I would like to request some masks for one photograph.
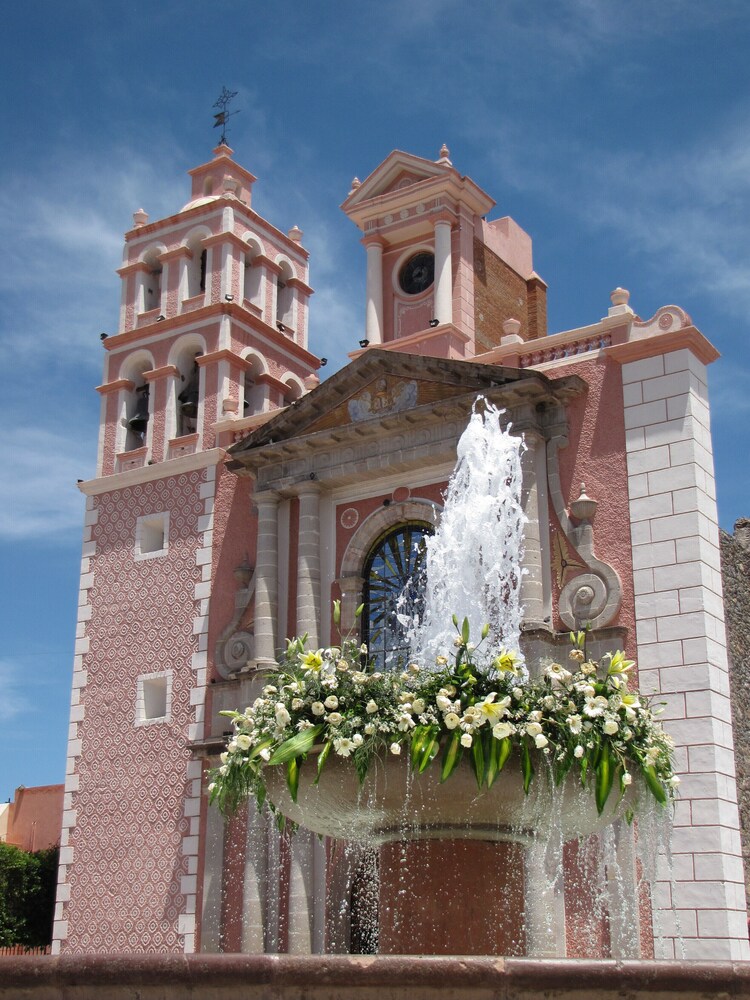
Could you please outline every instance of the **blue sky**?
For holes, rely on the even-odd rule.
[[[646,319],[665,303],[680,304],[723,355],[710,371],[720,519],[726,529],[749,511],[750,350],[750,14],[745,0],[628,0],[517,0],[381,0],[377,3],[160,0],[30,0],[4,6],[0,58],[0,222],[3,250],[0,272],[0,341],[3,359],[0,506],[1,581],[4,642],[0,648],[0,801],[12,796],[14,787],[63,781],[83,504],[74,482],[93,473],[102,354],[98,333],[116,330],[122,234],[141,205],[153,219],[172,213],[188,200],[188,169],[208,159],[218,134],[212,131],[212,105],[223,85],[239,92],[230,137],[238,161],[258,175],[253,206],[283,230],[298,223],[311,254],[311,347],[336,371],[363,333],[364,256],[355,227],[338,211],[355,174],[363,178],[395,147],[434,159],[446,141],[455,166],[495,197],[498,215],[512,215],[534,238],[535,268],[548,283],[550,332],[592,323],[607,313],[611,288],[628,287],[634,309]]]

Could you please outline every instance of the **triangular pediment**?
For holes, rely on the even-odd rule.
[[[332,434],[343,436],[362,433],[378,426],[392,426],[394,421],[411,420],[409,414],[420,412],[459,396],[506,387],[510,393],[527,393],[534,382],[532,394],[551,397],[550,380],[542,373],[477,363],[404,354],[372,348],[368,350],[321,385],[280,412],[228,450],[233,460],[230,467],[237,469],[252,462],[260,450],[284,448],[292,443]]]
[[[407,181],[403,186],[410,186],[421,181],[442,177],[454,169],[402,151],[395,150],[353,191],[341,207],[346,211],[371,199],[399,190],[400,183]]]

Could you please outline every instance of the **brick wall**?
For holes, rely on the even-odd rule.
[[[535,277],[525,280],[480,240],[474,239],[475,347],[475,354],[481,354],[497,346],[503,333],[502,324],[508,318],[519,319],[522,325],[520,333],[525,340],[546,335],[546,286],[542,280]]]

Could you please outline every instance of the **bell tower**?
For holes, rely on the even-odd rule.
[[[230,147],[221,143],[210,161],[193,169],[190,199],[177,213],[153,223],[140,208],[125,236],[118,331],[103,338],[105,357],[101,395],[101,425],[96,478],[79,484],[86,502],[54,944],[54,951],[144,950],[193,952],[199,945],[201,798],[202,761],[190,750],[202,741],[218,634],[234,612],[236,574],[249,579],[257,557],[252,482],[226,471],[226,447],[318,384],[318,359],[308,351],[308,256],[299,227],[282,232],[252,210],[253,175],[234,161]]]
[[[425,355],[467,359],[483,355],[499,345],[504,323],[511,319],[510,335],[526,341],[546,335],[546,285],[533,270],[531,238],[508,216],[488,223],[486,217],[496,203],[474,181],[455,170],[445,144],[435,162],[395,150],[362,183],[356,177],[342,209],[362,231],[367,257],[366,345]]]
[[[229,443],[269,412],[298,398],[317,382],[318,360],[307,349],[308,302],[312,291],[308,283],[308,253],[301,245],[302,231],[294,225],[285,235],[252,210],[252,188],[256,178],[232,159],[232,150],[224,143],[215,149],[213,159],[191,170],[191,198],[177,214],[152,223],[142,208],[133,214],[133,227],[125,234],[119,330],[105,339],[105,378],[98,390],[104,399],[98,475],[110,475]]]

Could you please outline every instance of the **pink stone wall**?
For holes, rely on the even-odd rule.
[[[205,511],[199,492],[205,473],[197,471],[97,496],[98,521],[92,530],[97,553],[91,557],[93,583],[88,592],[93,614],[87,628],[88,652],[83,656],[88,679],[81,697],[85,720],[77,774],[79,789],[72,794],[75,823],[70,836],[68,878],[71,900],[63,905],[70,932],[62,950],[78,952],[181,951],[178,920],[184,904],[180,881],[190,873],[181,846],[189,824],[182,811],[188,788],[188,727],[193,718],[190,694],[193,683],[191,659],[198,646],[192,628],[196,609],[193,591],[201,576],[195,558],[199,544],[198,519]],[[135,726],[138,675],[171,670],[171,714],[168,721]],[[137,561],[133,557],[137,517],[170,511],[168,555]]]
[[[558,452],[563,497],[568,504],[579,496],[581,482],[585,483],[587,494],[599,503],[594,523],[594,548],[598,558],[612,565],[619,575],[622,587],[622,606],[614,624],[628,629],[628,654],[635,656],[636,647],[626,452],[621,373],[619,364],[608,358],[594,358],[590,360],[574,362],[546,373],[553,378],[558,375],[579,374],[586,382],[589,390],[568,405],[569,445]],[[564,631],[565,627],[555,612],[555,628]],[[557,608],[559,592],[553,579],[555,590],[553,605]],[[554,528],[558,528],[556,516],[551,512]]]

